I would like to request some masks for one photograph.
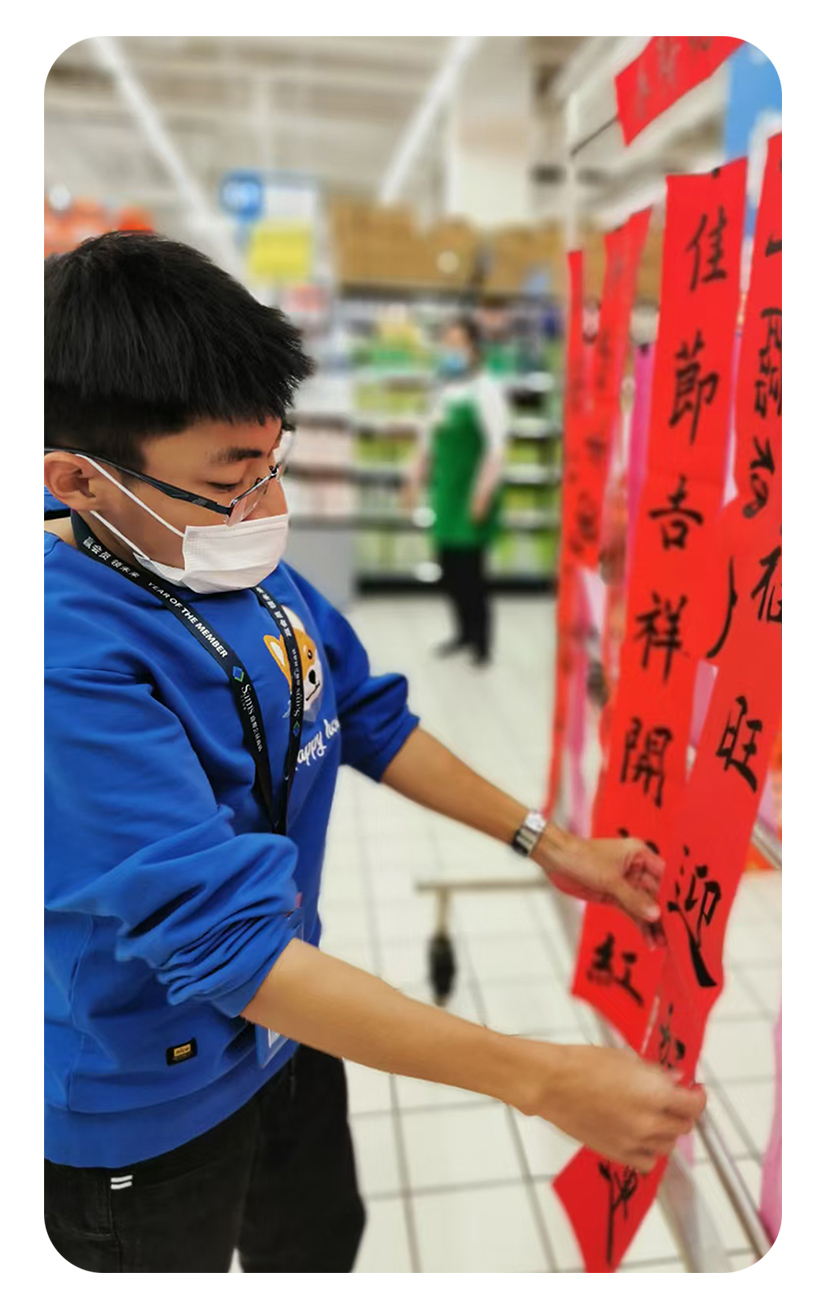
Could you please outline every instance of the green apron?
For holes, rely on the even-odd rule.
[[[458,401],[446,403],[440,423],[433,430],[430,485],[430,503],[435,515],[432,533],[436,547],[464,548],[484,546],[492,542],[498,532],[502,490],[500,485],[495,489],[487,515],[481,522],[474,522],[470,516],[473,488],[487,449],[475,401],[461,397]]]

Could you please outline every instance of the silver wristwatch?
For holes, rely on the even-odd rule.
[[[511,846],[516,852],[525,857],[530,856],[535,849],[547,825],[547,821],[540,811],[529,811],[525,817],[523,823],[515,833],[511,842]]]

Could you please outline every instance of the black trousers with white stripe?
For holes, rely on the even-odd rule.
[[[238,1112],[196,1139],[166,1154],[122,1169],[78,1168],[45,1162],[45,1222],[49,1238],[60,1255],[81,1270],[99,1272],[228,1272],[236,1248],[245,1272],[349,1272],[353,1267],[365,1223],[365,1211],[358,1189],[348,1118],[345,1073],[342,1061],[301,1046],[292,1061]]]

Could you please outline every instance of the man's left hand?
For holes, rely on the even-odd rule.
[[[582,839],[576,836],[565,836],[554,827],[547,827],[531,857],[545,872],[552,884],[564,892],[586,901],[617,905],[644,929],[652,942],[657,936],[656,926],[660,918],[660,910],[656,902],[665,863],[641,840],[629,837],[616,839]]]

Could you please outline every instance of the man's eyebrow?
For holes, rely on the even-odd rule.
[[[208,464],[216,466],[227,465],[250,459],[261,459],[264,454],[261,448],[231,447],[222,450],[209,460]]]

